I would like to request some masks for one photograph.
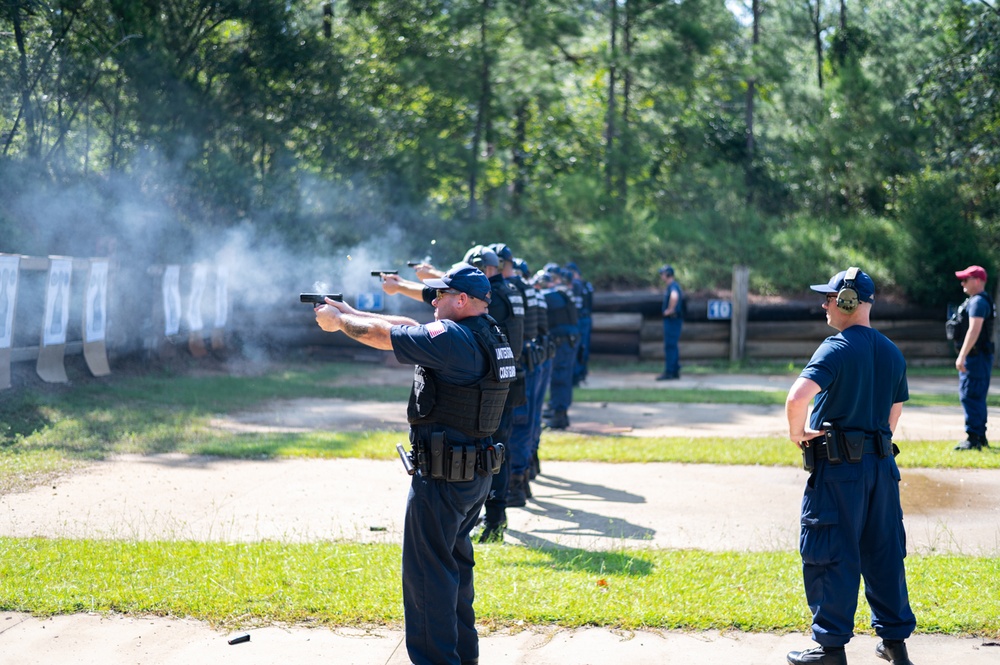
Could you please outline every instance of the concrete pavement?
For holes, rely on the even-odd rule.
[[[21,614],[0,613],[0,665],[187,665],[207,663],[214,665],[273,665],[291,663],[298,665],[406,665],[408,661],[400,629],[374,628],[369,630],[271,626],[234,632],[216,631],[199,622],[183,619],[80,614],[40,619]],[[506,630],[480,635],[480,664],[494,665],[783,665],[787,652],[815,646],[807,635],[705,631],[622,631],[599,628],[564,629],[531,627],[518,631]],[[1000,644],[995,639],[917,634],[907,641],[911,659],[920,665],[995,665],[1000,657]],[[854,638],[846,649],[850,663],[885,663],[874,655],[877,638],[865,634]],[[251,640],[230,646],[229,639],[247,633]]]

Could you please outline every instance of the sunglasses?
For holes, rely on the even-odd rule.
[[[436,298],[440,299],[447,295],[459,295],[463,292],[453,289],[436,289]]]

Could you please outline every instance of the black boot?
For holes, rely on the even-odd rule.
[[[553,412],[552,416],[546,422],[546,426],[551,429],[562,430],[567,429],[569,425],[568,415],[566,410],[558,410]]]
[[[959,451],[976,450],[980,450],[985,447],[989,447],[984,436],[971,433],[967,433],[967,438],[956,445],[954,449]]]
[[[876,646],[875,652],[877,656],[895,665],[913,665],[908,656],[906,645],[903,641],[884,640]]]
[[[494,543],[504,543],[504,535],[507,525],[506,521],[497,522],[483,521],[484,528],[478,539],[479,544]]]
[[[540,462],[537,451],[533,451],[532,457],[527,476],[529,480],[534,480],[540,473]]]
[[[843,647],[824,647],[820,646],[815,648],[803,651],[794,651],[787,654],[787,662],[791,665],[847,665],[846,653]]]
[[[509,481],[506,503],[507,507],[525,507],[527,495],[525,491],[526,480],[524,475],[518,474],[511,474]]]

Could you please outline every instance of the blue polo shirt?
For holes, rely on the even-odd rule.
[[[813,429],[823,429],[821,425],[825,420],[845,430],[861,430],[872,433],[879,431],[891,435],[888,419],[892,404],[908,400],[908,389],[905,360],[896,345],[879,332],[866,326],[852,326],[836,335],[826,338],[815,352],[800,376],[814,381],[822,390],[815,398],[810,424]]]

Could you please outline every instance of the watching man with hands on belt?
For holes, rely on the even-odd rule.
[[[986,435],[987,423],[987,396],[989,391],[994,354],[993,328],[996,315],[994,303],[985,289],[987,278],[987,271],[979,265],[972,265],[964,270],[955,272],[967,297],[947,323],[946,330],[955,347],[957,354],[955,366],[959,374],[959,395],[965,416],[966,438],[955,446],[955,450],[981,450],[989,447]]]
[[[900,478],[891,438],[908,395],[905,361],[897,346],[871,326],[870,315],[876,287],[868,275],[853,267],[834,276],[827,284],[811,285],[812,290],[825,294],[826,323],[840,332],[823,341],[789,391],[785,405],[790,439],[802,448],[810,474],[802,501],[800,543],[806,599],[813,614],[812,635],[819,647],[787,654],[789,664],[847,665],[844,645],[852,638],[859,585],[862,577],[871,613],[871,623],[880,640],[875,654],[895,665],[911,665],[905,643],[917,624],[909,603],[904,564],[906,545],[898,487]],[[813,412],[807,424],[808,406],[815,397]]]
[[[375,349],[392,350],[398,361],[416,365],[407,412],[415,463],[405,514],[402,559],[402,583],[406,648],[413,665],[468,665],[479,662],[478,634],[475,627],[473,574],[474,552],[470,537],[502,457],[492,442],[516,368],[510,344],[486,311],[492,287],[484,273],[469,264],[459,264],[439,278],[426,279],[423,283],[436,291],[434,321],[423,326],[406,317],[363,312],[331,299],[316,309],[316,321],[325,332],[342,331],[350,337]]]

